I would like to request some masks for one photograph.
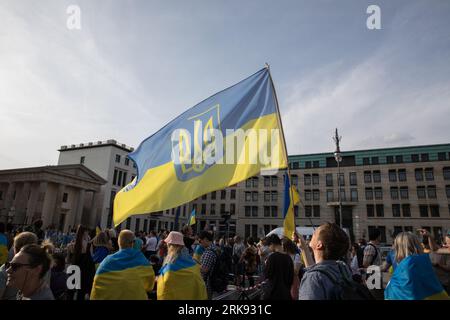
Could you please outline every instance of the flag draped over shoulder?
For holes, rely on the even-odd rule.
[[[202,254],[203,254],[205,250],[203,246],[199,245],[198,244],[195,248],[193,255],[193,259],[199,263],[200,263]]]
[[[272,80],[268,69],[265,68],[238,83],[206,99],[188,110],[142,142],[137,149],[128,156],[134,161],[137,167],[137,177],[117,194],[114,201],[114,223],[117,225],[133,214],[146,214],[174,208],[210,192],[228,187],[257,174],[262,170],[275,170],[287,167],[287,158]]]
[[[207,293],[204,281],[201,276],[199,265],[188,255],[181,255],[172,263],[168,263],[161,268],[157,283],[157,300],[207,300]]]
[[[196,213],[195,209],[193,209],[190,216],[189,221],[189,226],[194,225],[196,222]]]
[[[418,255],[412,255],[405,258],[398,264],[385,290],[385,300],[445,300],[449,299],[447,294],[435,274],[428,254],[422,254]]]
[[[295,187],[290,185],[290,179],[288,174],[286,173],[284,177],[285,183],[284,199],[283,220],[284,218],[283,226],[283,230],[284,236],[291,240],[293,233],[295,229],[295,222],[294,205],[298,203],[300,199],[297,191]]]
[[[91,296],[91,300],[147,300],[147,293],[153,289],[155,281],[155,275],[152,267],[149,262],[141,252],[131,248],[129,249],[120,249],[117,253],[107,256],[102,262],[98,268],[95,275]]]
[[[7,240],[6,236],[2,234],[0,234],[0,265],[2,265],[5,263],[6,263],[8,257]]]

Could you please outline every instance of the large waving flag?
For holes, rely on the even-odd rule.
[[[189,222],[188,225],[191,226],[195,224],[196,222],[196,212],[194,208],[191,213],[189,218]]]
[[[8,254],[7,243],[7,239],[5,235],[0,233],[0,265],[2,265],[7,262]]]
[[[433,268],[428,254],[421,254],[419,255],[412,255],[405,258],[398,264],[385,290],[384,294],[386,300],[445,300],[450,299],[438,279]]]
[[[257,174],[262,170],[275,170],[287,167],[287,157],[273,84],[268,68],[264,68],[248,78],[204,100],[182,114],[142,142],[136,150],[128,156],[137,164],[137,177],[117,194],[114,201],[114,223],[117,225],[133,214],[146,214],[174,208],[210,192],[228,187]]]
[[[294,205],[298,203],[300,199],[298,192],[295,186],[290,186],[290,178],[287,172],[284,177],[285,183],[284,199],[283,220],[284,218],[283,226],[283,230],[284,236],[291,240],[293,233],[295,229],[295,222]]]
[[[157,300],[207,300],[207,293],[205,283],[201,275],[199,265],[188,255],[181,255],[172,263],[168,263],[161,268],[157,283]]]
[[[108,256],[104,259],[98,268],[95,275],[90,300],[148,300],[147,293],[154,289],[155,275],[152,267],[149,262],[141,252],[131,248],[120,250],[116,253]]]

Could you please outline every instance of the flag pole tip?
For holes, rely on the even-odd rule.
[[[270,70],[270,65],[266,62],[264,67],[269,70]]]

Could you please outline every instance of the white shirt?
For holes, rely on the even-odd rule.
[[[156,251],[157,249],[157,238],[155,237],[148,237],[146,243],[146,251]]]

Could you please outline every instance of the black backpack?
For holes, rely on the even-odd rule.
[[[362,284],[355,281],[350,277],[342,270],[343,266],[339,263],[338,264],[340,275],[340,279],[336,279],[335,275],[323,268],[317,268],[313,271],[317,271],[328,277],[338,289],[337,292],[336,300],[375,300],[374,298],[366,286]]]
[[[228,282],[228,275],[231,271],[231,260],[232,260],[231,256],[227,250],[210,250],[215,254],[216,258],[213,269],[210,275],[209,279],[212,290],[216,292],[223,292],[227,288]]]

